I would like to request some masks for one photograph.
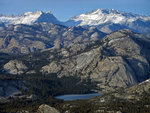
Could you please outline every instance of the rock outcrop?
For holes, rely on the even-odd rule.
[[[53,107],[46,105],[47,104],[43,104],[39,106],[37,113],[60,113],[58,110]]]
[[[24,65],[22,61],[14,60],[10,60],[9,62],[5,64],[3,68],[5,72],[6,70],[6,73],[13,74],[22,74],[28,69],[26,65],[25,64]]]
[[[50,64],[43,67],[42,66],[41,72],[48,73],[56,73],[60,71],[61,69],[60,65],[55,62],[51,62]]]

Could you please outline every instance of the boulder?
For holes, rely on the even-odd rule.
[[[60,113],[58,110],[53,107],[50,106],[45,104],[43,104],[39,106],[37,113]]]

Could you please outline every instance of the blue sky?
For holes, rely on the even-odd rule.
[[[9,14],[7,15],[14,14],[22,14],[23,12],[32,11],[42,10],[43,11],[52,11],[53,14],[60,20],[64,21],[73,16],[76,15],[83,13],[92,11],[92,10],[100,8],[107,9],[114,9],[123,11],[130,12],[138,14],[146,15],[150,15],[150,0],[0,0],[0,13],[3,14]]]

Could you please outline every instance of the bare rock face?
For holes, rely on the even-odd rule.
[[[32,25],[9,25],[4,28],[0,23],[0,52],[6,53],[19,54],[25,54],[30,53],[43,51],[43,50],[51,48],[59,49],[65,47],[67,47],[75,43],[79,43],[84,41],[88,42],[87,41],[97,40],[105,36],[105,33],[104,33],[100,31],[95,28],[94,30],[89,30],[89,28],[76,27],[72,27],[70,28],[60,25],[58,25],[50,23],[36,23]]]
[[[15,60],[11,61],[4,65],[4,70],[8,71],[13,74],[29,73],[35,70],[33,73],[36,73],[37,69],[44,74],[50,74],[55,73],[58,77],[69,76],[77,76],[83,79],[90,78],[94,82],[96,82],[98,87],[103,91],[114,90],[117,88],[125,87],[129,86],[134,85],[145,80],[150,77],[149,75],[150,65],[150,39],[139,34],[134,33],[131,31],[126,29],[124,30],[117,31],[108,35],[102,39],[94,43],[86,44],[74,44],[68,48],[58,49],[60,50],[53,49],[40,53],[34,56],[30,55],[30,56],[24,58],[24,61],[29,62],[28,66],[34,68],[27,70],[27,67],[21,61]],[[77,28],[70,28],[70,30],[74,30]],[[42,64],[38,64],[39,61]],[[36,68],[33,67],[38,67]]]
[[[68,52],[64,50],[61,50],[60,55],[65,57],[67,57],[58,61],[53,61],[49,64],[45,66],[42,67],[41,71],[43,74],[56,73],[58,73],[56,74],[60,77],[65,76],[73,76],[78,73],[82,72],[83,69],[89,66],[87,65],[90,64],[93,60],[99,53],[98,54],[99,48],[95,48],[97,49],[94,49],[90,51],[82,53],[78,55],[71,57],[73,58],[68,58],[68,54],[67,54]]]
[[[58,60],[54,63],[54,61],[50,63],[50,64],[43,67],[42,68],[42,72],[45,73],[57,73],[58,77],[65,76],[71,76],[78,75],[84,77],[82,78],[90,77],[92,81],[94,81],[98,82],[98,87],[100,87],[103,91],[108,90],[114,90],[115,88],[124,87],[130,86],[138,83],[148,78],[149,68],[150,68],[149,64],[150,60],[148,56],[150,56],[149,51],[147,48],[149,48],[150,40],[147,38],[141,38],[141,36],[132,32],[131,31],[126,29],[127,30],[122,30],[112,33],[108,35],[102,39],[99,45],[96,45],[92,48],[85,52],[82,52],[79,54],[60,59]],[[80,46],[78,46],[79,50]]]
[[[137,82],[135,75],[135,74],[129,65],[124,61],[122,57],[118,56],[119,57],[107,57],[101,61],[97,64],[97,67],[92,70],[91,69],[91,73],[90,76],[92,80],[98,81],[101,83],[99,84],[98,84],[100,88],[104,89],[109,86],[111,86],[113,88],[117,86],[119,87],[120,86],[124,87],[136,84]]]
[[[24,62],[16,60],[12,60],[10,61],[4,65],[3,69],[8,73],[11,74],[23,74],[25,70],[27,70],[28,69],[26,65],[22,63]]]
[[[48,73],[56,73],[61,70],[61,69],[60,65],[55,62],[51,62],[50,64],[43,67],[42,66],[41,72]]]
[[[41,104],[43,105],[39,106],[37,113],[60,113],[58,110],[53,107],[47,105],[45,104]]]
[[[149,58],[145,57],[150,55],[148,52],[150,50],[146,50],[149,48],[149,44],[147,43],[150,43],[148,38],[146,38],[145,40],[144,35],[142,39],[141,36],[133,33],[129,30],[120,30],[120,31],[112,33],[111,34],[106,36],[103,40],[105,44],[103,46],[106,51],[104,51],[108,54],[106,55],[115,56],[123,56],[121,57],[125,60],[123,61],[126,62],[134,72],[137,77],[138,80],[142,80],[142,77],[146,77],[148,73],[149,65]],[[106,52],[107,50],[108,52]]]

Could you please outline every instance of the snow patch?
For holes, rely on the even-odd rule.
[[[140,85],[145,83],[150,82],[150,79],[148,79],[140,83]]]

